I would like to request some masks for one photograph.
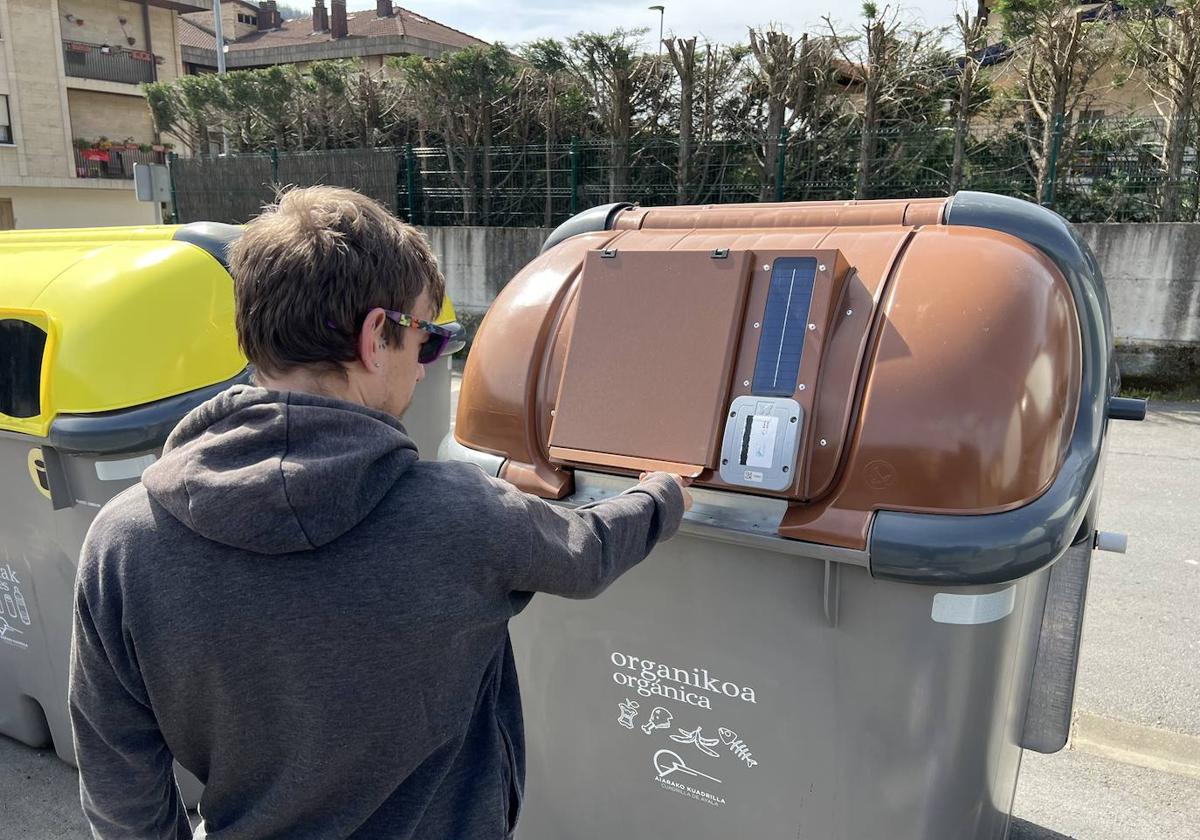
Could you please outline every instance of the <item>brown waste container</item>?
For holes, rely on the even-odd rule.
[[[645,469],[663,469],[693,477],[696,501],[679,534],[593,602],[537,597],[513,625],[528,725],[528,795],[518,836],[525,840],[676,837],[934,840],[1006,836],[1022,749],[1061,749],[1068,731],[1108,416],[1138,413],[1138,403],[1117,400],[1107,299],[1094,260],[1065,220],[1035,205],[990,195],[963,193],[949,200],[649,208],[613,205],[588,211],[557,230],[540,255],[503,290],[482,324],[466,368],[454,437],[444,448],[544,498],[576,506],[622,491]]]

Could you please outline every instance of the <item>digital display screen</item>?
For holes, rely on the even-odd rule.
[[[817,270],[817,259],[812,257],[777,258],[773,264],[752,383],[752,394],[765,396],[793,396],[797,384]]]

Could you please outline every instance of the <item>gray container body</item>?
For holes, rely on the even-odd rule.
[[[78,558],[86,533],[101,506],[140,480],[141,472],[160,455],[166,434],[188,410],[224,388],[225,384],[161,404],[161,410],[138,409],[158,431],[140,445],[118,413],[100,419],[72,417],[72,424],[57,423],[46,440],[0,430],[0,475],[6,476],[0,494],[0,733],[37,748],[51,746],[63,760],[75,765],[67,698],[74,587]],[[429,366],[415,393],[413,409],[403,421],[423,456],[432,459],[449,426],[450,394],[450,360],[446,359]],[[195,802],[200,786],[192,780],[184,783],[186,798]],[[32,469],[29,459],[36,449],[44,469]],[[41,473],[49,497],[38,488],[36,473]],[[66,443],[86,451],[71,451]],[[104,452],[109,446],[121,452]]]
[[[525,710],[529,770],[518,840],[598,840],[612,837],[723,840],[733,837],[829,840],[999,840],[1007,835],[1052,567],[1001,585],[931,587],[876,579],[849,554],[839,560],[804,555],[804,546],[721,529],[701,503],[680,532],[593,602],[539,596],[511,623]]]

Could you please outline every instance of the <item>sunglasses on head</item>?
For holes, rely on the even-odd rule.
[[[462,337],[463,327],[457,322],[441,325],[401,312],[383,309],[385,316],[395,324],[405,327],[411,327],[428,333],[418,352],[418,362],[423,365],[431,364],[443,356],[450,355],[460,350],[466,345]],[[329,328],[337,329],[333,322],[327,321]]]

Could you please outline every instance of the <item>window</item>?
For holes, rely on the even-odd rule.
[[[251,15],[238,13],[237,18],[238,22],[251,25],[257,25],[257,17]]]
[[[7,95],[0,95],[0,144],[13,144],[13,139],[10,115]]]

